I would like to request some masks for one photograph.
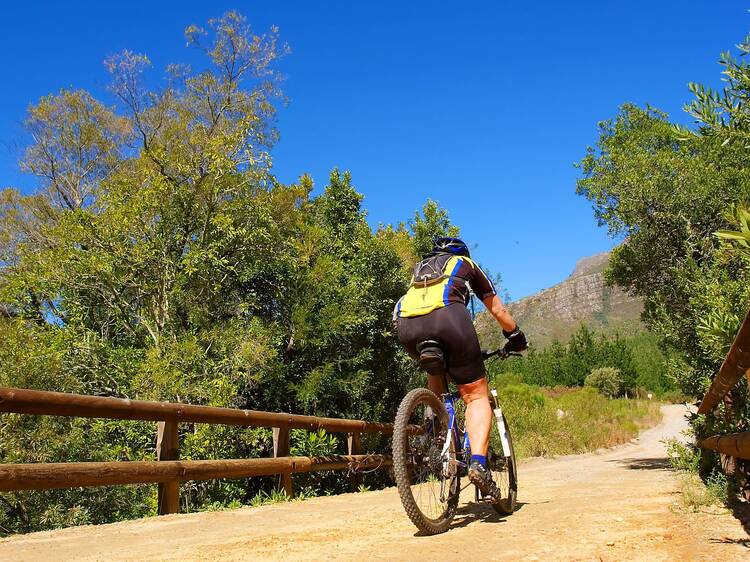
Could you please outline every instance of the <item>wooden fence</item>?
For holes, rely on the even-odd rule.
[[[698,410],[698,414],[706,414],[713,410],[725,397],[744,375],[750,385],[750,312],[748,312],[722,365],[700,405]],[[743,432],[724,435],[717,435],[701,440],[698,444],[701,448],[709,449],[730,457],[745,459],[750,459],[750,432]]]
[[[361,435],[365,433],[392,434],[393,424],[259,411],[123,399],[0,387],[0,412],[24,414],[149,421],[157,421],[156,461],[129,461],[15,464],[0,464],[0,491],[29,490],[144,483],[158,483],[158,514],[166,514],[179,512],[179,486],[182,481],[279,475],[278,486],[293,496],[292,474],[315,471],[375,469],[391,465],[391,458],[385,455],[361,454]],[[178,423],[202,423],[273,428],[273,458],[179,461]],[[324,430],[334,433],[346,433],[348,437],[348,454],[328,457],[289,457],[289,433],[291,429]],[[356,476],[351,482],[356,485]]]

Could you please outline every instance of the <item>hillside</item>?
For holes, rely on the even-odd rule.
[[[540,348],[556,339],[564,341],[582,322],[596,330],[629,332],[639,328],[642,302],[616,287],[606,286],[603,273],[608,263],[609,253],[603,253],[581,259],[576,265],[571,275],[562,282],[528,297],[509,303],[508,307],[535,347]],[[498,344],[501,339],[499,330],[495,327],[494,322],[485,312],[477,317],[477,328],[484,347],[491,347]]]

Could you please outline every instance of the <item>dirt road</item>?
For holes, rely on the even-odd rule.
[[[169,516],[94,527],[85,527],[21,536],[0,541],[0,560],[80,560],[253,560],[321,560],[325,559],[424,560],[472,559],[477,560],[750,560],[750,541],[739,523],[729,514],[688,514],[674,507],[677,477],[667,469],[662,439],[678,436],[684,427],[685,406],[664,406],[662,423],[630,444],[603,453],[533,460],[520,464],[520,510],[504,519],[486,506],[471,503],[472,495],[468,491],[452,529],[441,536],[419,537],[402,511],[395,489],[222,512]]]

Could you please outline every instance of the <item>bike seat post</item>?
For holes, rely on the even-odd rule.
[[[427,372],[431,379],[428,385],[435,392],[435,382],[439,381],[439,390],[436,394],[441,395],[448,392],[447,366],[442,346],[439,341],[431,340],[426,340],[416,345],[416,350],[419,355],[419,361],[421,368]]]

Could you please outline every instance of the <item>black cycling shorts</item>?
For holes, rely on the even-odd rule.
[[[451,379],[457,384],[468,384],[484,377],[486,372],[477,335],[468,310],[463,304],[453,303],[437,309],[423,316],[398,318],[397,326],[399,339],[411,356],[418,359],[419,355],[416,350],[417,345],[426,340],[437,340],[442,346]]]

